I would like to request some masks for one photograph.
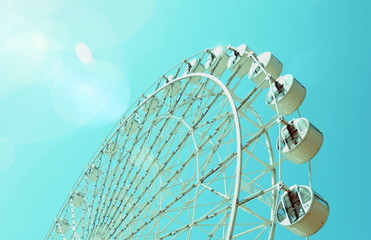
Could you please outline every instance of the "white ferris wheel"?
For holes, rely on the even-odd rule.
[[[148,89],[124,115],[88,164],[67,198],[47,234],[46,239],[84,239],[95,240],[118,239],[274,239],[277,222],[298,236],[307,237],[315,233],[324,225],[329,213],[328,202],[308,186],[298,185],[288,187],[283,181],[281,168],[286,164],[308,164],[310,169],[310,161],[320,149],[323,139],[323,134],[305,118],[300,117],[298,109],[306,96],[306,89],[290,74],[280,76],[283,64],[268,51],[257,56],[246,44],[236,47],[230,46],[204,50],[182,61],[166,73]],[[298,113],[299,117],[286,121],[294,111]],[[274,144],[270,136],[275,136]]]

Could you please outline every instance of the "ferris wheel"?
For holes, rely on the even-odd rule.
[[[131,107],[120,120],[88,164],[67,198],[47,234],[46,239],[89,239],[94,240],[117,239],[274,239],[277,222],[298,236],[307,237],[315,233],[324,225],[329,213],[329,206],[326,200],[312,189],[309,170],[309,186],[299,185],[288,186],[283,182],[282,169],[285,165],[306,164],[310,167],[310,161],[317,153],[322,145],[323,134],[305,118],[301,117],[298,109],[306,96],[306,89],[290,74],[280,76],[283,65],[270,51],[257,55],[245,45],[236,47],[228,46],[204,50],[180,62],[157,80]],[[286,121],[296,111],[300,117]],[[272,136],[278,139],[272,144]]]

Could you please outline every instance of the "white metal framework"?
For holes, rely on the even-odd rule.
[[[276,107],[277,112],[272,111],[265,104],[262,85],[268,82],[271,88],[274,80],[253,52],[247,47],[234,48],[230,46],[222,48],[207,49],[186,59],[174,67],[151,86],[136,102],[120,120],[112,132],[104,141],[96,154],[88,164],[59,212],[45,239],[234,239],[274,239],[279,190],[288,188],[282,183],[280,171],[283,158],[279,152],[273,150],[269,135],[273,126],[285,122]],[[252,62],[266,74],[261,83],[256,85],[245,76]],[[266,108],[264,117],[259,115],[256,110]],[[227,70],[227,62],[234,65]]]

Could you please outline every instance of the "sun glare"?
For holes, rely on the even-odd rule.
[[[77,45],[76,43],[75,51],[77,56],[80,60],[81,62],[86,63],[90,63],[92,60],[92,54],[90,48],[84,43],[78,43]]]

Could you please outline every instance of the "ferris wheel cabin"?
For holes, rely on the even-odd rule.
[[[79,191],[76,191],[72,196],[72,205],[73,203],[74,207],[78,207],[78,208],[82,206],[84,198],[83,195],[83,193]]]
[[[178,81],[171,83],[171,85],[170,86],[163,89],[162,91],[164,94],[170,96],[168,97],[173,97],[178,94],[178,93],[181,89],[181,82],[179,81]],[[162,77],[166,80],[165,81],[164,85],[170,84],[170,82],[171,82],[175,79],[174,75],[171,75],[167,77]]]
[[[277,107],[281,116],[286,116],[292,113],[297,110],[304,100],[306,95],[306,91],[305,87],[301,84],[290,74],[285,75],[280,77],[273,83],[271,88],[270,88],[266,98],[266,103],[272,110],[277,111]],[[276,102],[278,104],[276,109]]]
[[[69,223],[67,219],[61,218],[56,221],[55,231],[58,233],[62,234],[66,234],[69,228]]]
[[[220,76],[226,70],[229,57],[227,53],[221,48],[217,48],[210,52],[210,54],[205,65],[206,70],[215,76]]]
[[[147,100],[143,106],[142,107],[143,112],[145,112],[150,116],[156,111],[160,101],[158,99],[156,96],[150,97],[147,96],[146,98]]]
[[[104,150],[103,151],[107,156],[111,158],[115,156],[119,150],[119,146],[114,141],[110,141],[106,146]]]
[[[134,118],[129,119],[127,122],[126,122],[122,128],[122,132],[126,133],[129,136],[131,136],[138,130],[139,126],[139,122]]]
[[[188,62],[189,61],[185,61],[186,65],[187,63],[184,73],[184,75],[187,75],[193,73],[203,73],[205,72],[205,68],[197,59],[193,59]],[[197,84],[201,78],[202,77],[191,77],[190,80],[191,84]]]
[[[101,172],[98,166],[92,165],[88,170],[86,174],[87,174],[87,176],[88,180],[92,182],[96,182],[98,179],[101,173]]]
[[[292,119],[287,125],[285,125],[281,130],[281,138],[278,139],[277,144],[277,149],[281,151],[283,156],[290,160],[292,162],[296,164],[301,164],[306,162],[310,160],[317,154],[321,147],[323,142],[323,134],[313,125],[305,118]]]
[[[310,188],[302,185],[300,186],[295,185],[290,188],[290,191],[284,193],[281,198],[276,216],[279,223],[285,228],[299,236],[307,237],[313,234],[320,230],[325,223],[328,217],[329,213],[329,206],[327,201],[322,197]]]
[[[262,89],[269,87],[269,82],[265,80],[267,76],[259,65],[259,63],[263,66],[265,69],[267,73],[271,74],[271,75],[275,80],[279,77],[281,73],[283,68],[283,64],[270,52],[265,52],[259,55],[258,56],[258,60],[259,62],[260,63],[255,62],[253,63],[249,71],[248,76],[251,80],[252,81],[257,85],[261,84],[260,87]],[[266,81],[263,84],[262,81]]]
[[[229,69],[233,72],[236,72],[236,75],[241,78],[245,76],[249,71],[252,64],[253,60],[252,58],[248,57],[248,52],[252,52],[251,51],[245,44],[243,44],[237,47],[238,48],[233,49],[232,53],[229,58],[227,65]]]

